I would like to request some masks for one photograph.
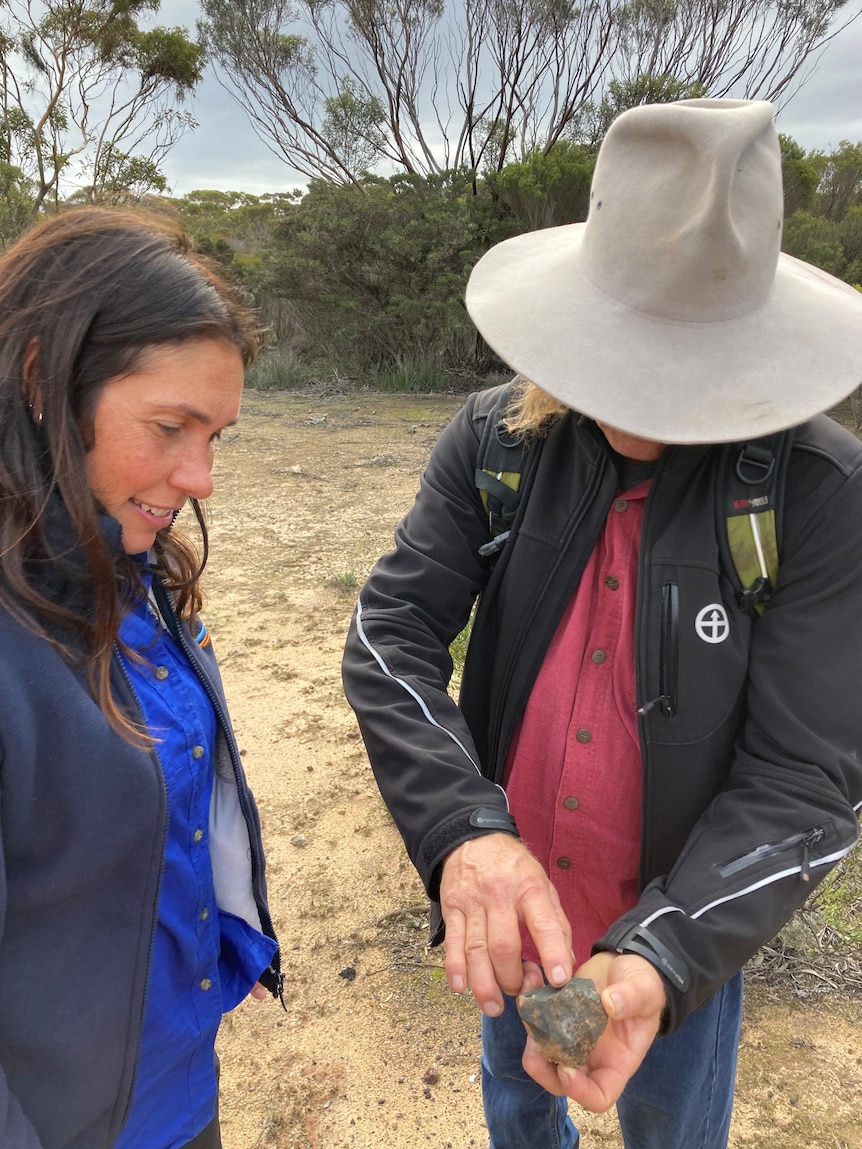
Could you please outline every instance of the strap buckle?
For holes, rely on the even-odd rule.
[[[749,485],[757,485],[767,482],[773,473],[776,462],[774,454],[768,449],[753,443],[746,443],[741,448],[735,464],[735,472],[738,479],[743,483]]]

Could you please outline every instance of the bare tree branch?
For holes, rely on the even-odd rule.
[[[843,18],[844,0],[584,0],[454,0],[444,9],[444,0],[201,0],[205,18],[200,26],[220,66],[222,82],[240,103],[261,138],[299,172],[335,182],[359,183],[362,163],[424,175],[453,168],[496,169],[574,133],[585,113],[602,122],[595,110],[610,92],[695,91],[717,96],[730,94],[785,102],[804,79],[806,65],[853,16]]]

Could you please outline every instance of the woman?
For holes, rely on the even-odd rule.
[[[185,237],[165,221],[103,209],[80,209],[35,227],[0,257],[0,1092],[0,1144],[6,1149],[205,1149],[220,1146],[214,1043],[220,1016],[249,994],[281,994],[278,948],[267,906],[258,816],[241,767],[207,630],[197,616],[207,539],[200,501],[211,495],[214,442],[238,416],[244,369],[256,352],[258,334],[251,314],[222,280],[189,250]],[[200,526],[203,558],[172,524],[188,502]]]

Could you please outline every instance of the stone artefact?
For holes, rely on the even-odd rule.
[[[519,996],[517,1002],[519,1013],[539,1049],[549,1061],[575,1068],[583,1065],[605,1028],[608,1018],[592,980],[575,977],[559,989],[549,986],[544,986]]]

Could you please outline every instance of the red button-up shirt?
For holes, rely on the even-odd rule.
[[[545,658],[509,752],[504,782],[521,836],[546,869],[572,927],[575,958],[578,965],[589,957],[592,943],[637,900],[641,834],[642,767],[636,710],[634,656],[638,550],[649,479],[617,497],[577,590],[563,616]],[[538,962],[538,953],[525,930],[523,957]]]

